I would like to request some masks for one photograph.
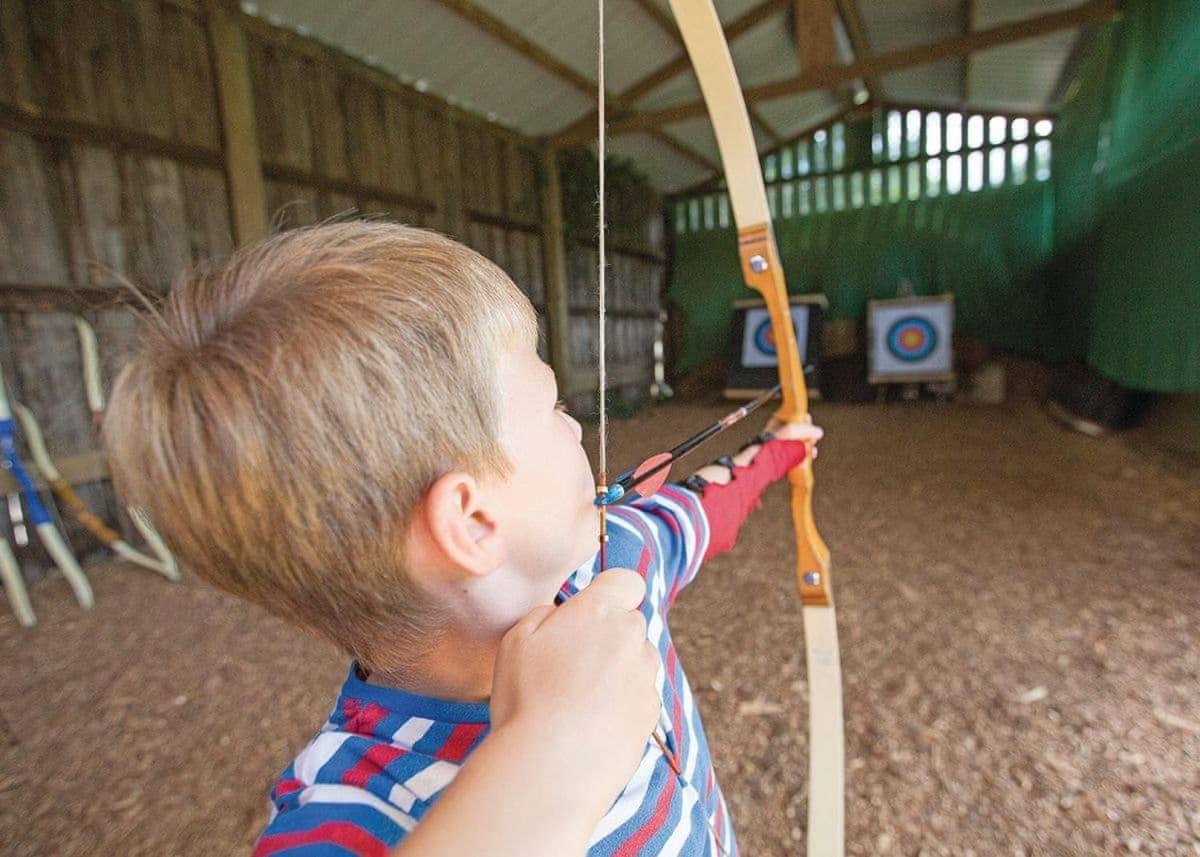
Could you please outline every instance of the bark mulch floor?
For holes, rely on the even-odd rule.
[[[1028,402],[991,409],[955,405],[817,406],[817,418],[829,431],[818,467],[817,516],[834,555],[847,713],[848,850],[853,854],[941,855],[1200,854],[1200,482],[1117,438],[1094,440],[1061,431]],[[40,626],[27,632],[0,609],[0,853],[8,855],[216,855],[246,853],[264,821],[268,785],[325,716],[345,667],[335,651],[192,580],[176,586],[125,566],[91,568],[98,605],[85,614],[57,578],[32,587]],[[680,649],[702,706],[744,855],[801,854],[806,792],[806,694],[800,614],[791,575],[792,538],[783,485],[774,487],[733,553],[712,561],[672,614]],[[613,461],[623,464],[715,418],[723,406],[674,405],[614,425]]]

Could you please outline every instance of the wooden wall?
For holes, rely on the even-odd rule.
[[[191,0],[97,0],[81,15],[79,3],[68,0],[0,0],[0,366],[13,398],[28,404],[41,421],[56,459],[84,456],[98,446],[84,398],[73,318],[79,312],[96,324],[108,384],[137,334],[125,280],[160,295],[187,265],[232,251],[231,213],[213,61],[203,3]],[[339,215],[368,214],[431,227],[461,239],[502,266],[541,312],[546,300],[538,144],[403,85],[341,53],[250,18],[239,18],[245,30],[257,139],[268,214],[275,228],[288,228]],[[610,374],[633,397],[650,387],[663,266],[648,237],[647,247],[621,248],[610,256]],[[576,244],[567,250],[572,392],[583,398],[595,378],[595,248]],[[130,532],[107,483],[81,485],[81,493],[106,518]],[[72,521],[64,521],[69,540],[81,555],[96,550],[97,544]],[[27,570],[45,565],[33,547],[19,557]]]

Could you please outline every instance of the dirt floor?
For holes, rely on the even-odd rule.
[[[818,468],[817,517],[834,556],[847,714],[848,852],[914,855],[1200,854],[1200,482],[1121,438],[1091,439],[1059,430],[1029,401],[996,408],[918,403],[862,406],[817,405],[817,419],[829,430]],[[246,853],[265,819],[267,787],[326,715],[345,667],[334,651],[192,580],[176,586],[127,567],[92,568],[98,606],[84,614],[57,578],[32,587],[40,625],[26,632],[0,608],[0,852],[7,855],[216,855]],[[802,853],[806,788],[806,694],[800,613],[792,579],[792,538],[783,486],[775,487],[733,553],[711,562],[672,614],[676,636],[707,722],[719,771],[746,856]],[[723,406],[668,406],[614,426],[613,461],[628,462],[719,415]]]

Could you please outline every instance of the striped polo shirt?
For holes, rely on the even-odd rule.
[[[384,855],[415,827],[488,732],[488,704],[449,702],[364,682],[353,665],[327,724],[287,768],[271,792],[271,819],[253,854],[316,857]],[[634,568],[647,579],[647,596],[641,608],[647,620],[649,640],[658,648],[664,665],[657,679],[664,712],[658,728],[680,768],[677,775],[655,741],[649,739],[635,773],[595,829],[588,846],[588,857],[650,855],[735,857],[737,849],[724,798],[717,783],[699,712],[667,627],[668,611],[679,591],[694,578],[708,544],[708,525],[696,495],[679,487],[665,486],[657,495],[609,510],[608,566]],[[600,571],[598,556],[574,571],[563,585],[559,599],[569,598],[586,587]]]

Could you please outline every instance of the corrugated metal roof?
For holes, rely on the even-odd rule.
[[[551,136],[595,110],[594,100],[581,88],[527,57],[437,0],[246,0],[245,10],[338,48],[438,96],[533,137]],[[891,73],[881,78],[882,98],[893,101],[956,106],[966,95],[969,107],[1045,111],[1078,33],[1066,31],[978,53],[968,63],[956,58]],[[587,81],[595,81],[596,9],[593,0],[473,0],[474,4]],[[869,50],[884,53],[960,36],[968,30],[964,0],[857,0]],[[609,93],[618,93],[680,55],[679,41],[632,0],[606,0],[607,78]],[[743,86],[795,76],[799,72],[789,13],[782,8],[734,41],[730,46]],[[613,136],[609,150],[637,161],[661,189],[671,191],[706,178],[709,169],[646,133]],[[755,104],[756,111],[778,136],[786,139],[848,107],[849,87],[836,91],[806,92]],[[975,30],[1078,5],[1082,0],[973,0]],[[688,70],[650,91],[635,106],[641,110],[654,110],[701,99],[694,77]],[[706,159],[719,160],[707,117],[672,124],[664,129]],[[763,0],[716,0],[720,18],[727,24],[757,7]],[[838,32],[839,57],[850,62],[846,34]],[[759,146],[767,147],[771,140],[756,126]],[[669,16],[668,0],[652,0]]]

